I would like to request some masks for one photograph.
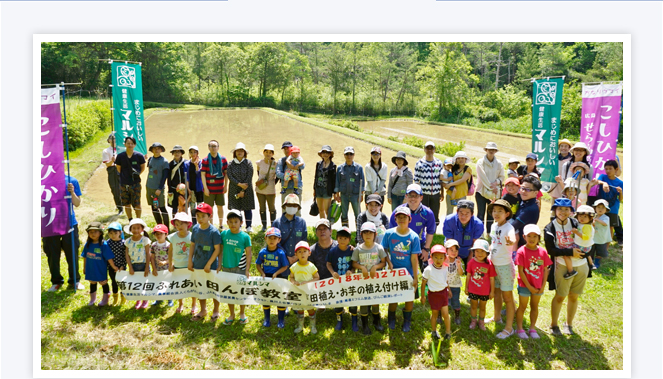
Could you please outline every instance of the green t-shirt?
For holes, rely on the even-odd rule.
[[[249,235],[242,231],[236,234],[232,233],[229,229],[226,229],[221,232],[221,236],[223,247],[223,253],[222,264],[224,268],[234,268],[239,266],[239,263],[246,247],[251,247],[251,239]]]

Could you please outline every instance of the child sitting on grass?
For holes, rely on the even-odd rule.
[[[431,317],[430,321],[432,330],[431,334],[434,339],[439,339],[440,335],[437,331],[437,322],[438,314],[441,312],[445,325],[445,333],[444,340],[450,339],[451,327],[448,309],[448,273],[445,248],[441,245],[434,245],[431,249],[431,254],[433,263],[428,265],[424,270],[422,275],[421,292],[421,302],[424,306],[426,302],[426,294],[425,289],[428,284],[428,302],[431,308]]]
[[[307,260],[310,254],[310,248],[308,242],[304,241],[300,241],[295,248],[295,255],[298,261],[290,266],[290,275],[289,280],[296,286],[319,280],[319,274],[315,265]],[[302,332],[304,323],[304,311],[307,310],[309,315],[310,320],[311,334],[317,334],[316,323],[316,308],[295,310],[298,317],[298,326],[294,331],[295,334]]]

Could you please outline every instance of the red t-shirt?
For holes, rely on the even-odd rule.
[[[540,289],[544,283],[543,282],[543,276],[545,267],[547,267],[553,264],[552,260],[549,257],[547,251],[543,248],[538,246],[536,250],[529,249],[525,246],[521,246],[516,253],[516,266],[523,266],[523,271],[529,283],[536,289]],[[518,283],[520,287],[525,287],[525,284],[519,274]]]
[[[495,269],[492,263],[487,258],[487,263],[480,263],[473,258],[468,261],[467,268],[467,272],[469,276],[469,282],[468,291],[473,294],[483,296],[489,296],[491,289],[490,278],[497,276]]]
[[[225,157],[217,154],[217,158],[212,158],[212,164],[216,164],[218,159],[221,159],[222,169],[222,173],[223,173],[221,177],[212,177],[210,174],[210,164],[207,158],[203,158],[202,163],[201,172],[205,172],[205,178],[207,185],[210,194],[222,194],[224,190],[225,184],[225,176],[227,171],[228,163]]]

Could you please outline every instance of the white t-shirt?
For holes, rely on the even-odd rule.
[[[429,291],[436,292],[441,291],[448,287],[448,268],[444,266],[440,268],[437,268],[430,264],[424,269],[422,276],[428,281],[427,286],[428,284]]]
[[[611,242],[612,238],[610,234],[610,220],[606,213],[602,215],[594,218],[601,221],[607,224],[606,227],[598,223],[598,222],[594,224],[595,231],[594,238],[594,244],[603,244]]]
[[[177,232],[176,232],[168,236],[169,241],[171,242],[173,258],[173,266],[176,268],[181,268],[188,267],[188,259],[190,250],[191,242],[191,233],[187,231],[187,235],[183,238],[179,236]]]
[[[102,162],[105,163],[111,161],[113,156],[117,157],[117,150],[114,151],[113,147],[109,147],[105,149],[104,149],[102,153]],[[114,163],[113,166],[115,165]]]
[[[501,227],[495,221],[491,228],[490,235],[491,239],[490,254],[489,258],[495,266],[499,266],[513,264],[512,253],[515,247],[518,247],[515,243],[515,230],[509,222],[505,222]],[[506,245],[506,236],[508,236],[513,243],[510,247]]]
[[[151,240],[143,235],[139,241],[133,241],[131,236],[125,240],[125,245],[128,249],[130,258],[132,264],[137,263],[146,263],[146,252],[145,247],[151,245]]]
[[[455,261],[448,265],[448,273],[447,280],[449,287],[459,288],[462,287],[462,279],[460,275],[458,273],[458,269],[456,261]],[[462,262],[461,265],[462,267]]]

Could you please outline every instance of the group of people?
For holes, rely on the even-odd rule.
[[[541,231],[538,226],[541,184],[534,154],[528,155],[524,166],[510,160],[507,173],[496,156],[497,144],[489,142],[476,165],[476,185],[464,151],[442,162],[434,156],[435,143],[426,142],[423,156],[410,171],[406,155],[399,151],[391,160],[395,167],[389,172],[379,147],[372,148],[370,161],[365,168],[355,162],[353,147],[344,148],[344,163],[334,165],[332,147],[322,146],[315,170],[314,194],[321,218],[315,223],[316,243],[309,247],[307,225],[301,214],[302,174],[305,165],[298,148],[287,141],[282,144],[283,158],[274,160],[274,146],[268,143],[263,150],[263,159],[256,163],[258,181],[253,182],[253,166],[243,143],[236,144],[231,162],[218,153],[218,141],[208,142],[209,155],[201,160],[197,146],[189,147],[189,160],[183,160],[184,150],[179,144],[172,149],[173,160],[168,163],[162,155],[166,150],[160,143],[151,144],[149,160],[133,150],[136,142],[129,136],[125,140],[126,153],[103,155],[109,174],[109,184],[119,182],[118,195],[130,222],[123,230],[130,236],[124,240],[120,223],[108,225],[108,239],[103,241],[100,223],[87,225],[88,239],[83,250],[85,276],[90,283],[90,306],[95,303],[98,283],[104,290],[101,306],[110,302],[109,273],[113,291],[113,304],[124,303],[113,276],[117,270],[156,275],[158,271],[185,268],[190,270],[221,271],[248,276],[253,263],[261,276],[288,279],[295,285],[360,272],[365,277],[375,277],[376,270],[405,268],[413,278],[412,287],[416,298],[431,305],[431,334],[438,339],[437,325],[444,318],[446,339],[451,332],[449,305],[453,311],[455,325],[461,325],[461,287],[471,303],[469,329],[485,329],[486,321],[505,324],[496,337],[539,338],[535,328],[539,303],[546,281],[554,292],[550,332],[561,335],[558,320],[562,305],[568,296],[565,334],[573,334],[573,319],[587,278],[606,255],[614,234],[621,245],[621,222],[617,213],[623,197],[623,183],[617,177],[620,166],[614,159],[605,163],[605,174],[594,180],[585,144],[560,140],[559,175],[549,193],[553,198],[551,222]],[[349,308],[353,329],[370,335],[371,327],[383,331],[378,305]],[[150,229],[140,217],[140,172],[149,167],[146,191],[157,224],[152,231],[154,242],[148,237]],[[251,234],[255,186],[266,244],[253,260]],[[431,246],[439,221],[438,212],[446,194],[447,216],[441,221],[445,244]],[[297,309],[297,333],[302,332],[306,310],[311,321],[311,333],[316,333],[315,322],[316,309]],[[332,201],[341,202],[341,228],[332,240]],[[207,317],[206,301],[192,299],[193,322]],[[215,204],[222,225],[226,191],[230,210],[226,218],[227,229],[211,224]],[[403,309],[401,330],[409,332],[414,302],[407,302]],[[353,247],[348,215],[351,204],[356,218],[357,231]],[[275,201],[277,180],[281,181],[282,213],[277,219]],[[389,329],[395,329],[397,304],[389,304],[387,322]],[[494,301],[494,318],[484,320],[487,301]],[[343,329],[345,309],[337,307],[337,330]],[[236,320],[234,306],[229,304],[229,315],[223,322],[228,326]],[[284,328],[286,309],[278,307],[278,328]],[[263,327],[271,326],[270,307],[264,306]],[[529,304],[530,310],[530,330],[524,331],[523,318]],[[211,320],[220,318],[219,302],[215,299]],[[168,202],[175,213],[171,222],[165,205],[167,184]],[[248,322],[243,305],[239,308],[238,323]],[[516,309],[513,293],[516,277],[519,305]],[[391,214],[383,213],[385,200],[391,204]],[[147,308],[146,301],[137,301],[135,308]],[[176,312],[184,311],[181,299]],[[474,194],[476,203],[472,202],[467,197]]]

